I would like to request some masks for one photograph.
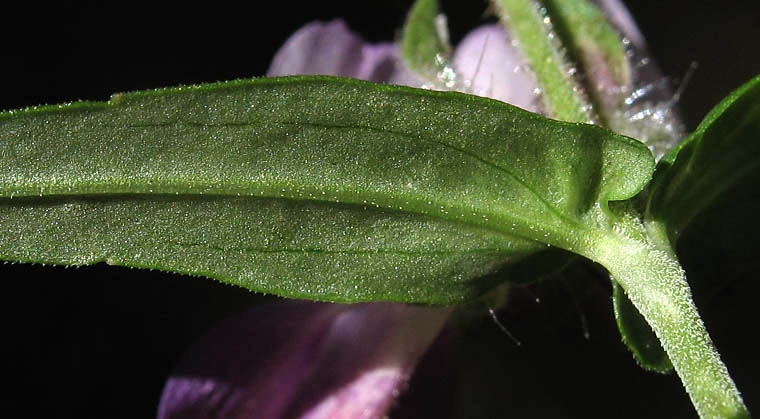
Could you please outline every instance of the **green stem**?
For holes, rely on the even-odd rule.
[[[520,49],[535,74],[541,90],[545,113],[559,120],[578,122],[592,122],[591,105],[585,100],[582,88],[573,77],[573,65],[569,63],[560,43],[553,31],[550,17],[545,15],[545,11],[535,0],[492,0],[502,21],[507,27],[508,32],[514,36],[520,44]]]
[[[709,336],[693,302],[685,274],[672,251],[658,239],[662,234],[659,227],[652,225],[647,228],[648,235],[659,243],[653,245],[631,240],[624,241],[617,237],[613,243],[600,243],[599,252],[593,258],[606,267],[650,325],[660,340],[694,405],[701,418],[750,418],[749,413],[738,391]]]
[[[446,80],[445,73],[451,51],[451,47],[441,33],[447,29],[437,27],[437,21],[439,14],[438,2],[434,0],[416,0],[408,15],[403,29],[401,41],[401,48],[403,59],[410,69],[427,80],[439,83],[448,81],[453,82],[455,80]]]

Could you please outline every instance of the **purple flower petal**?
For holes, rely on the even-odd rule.
[[[404,65],[397,47],[390,43],[374,44],[367,44],[358,36],[349,30],[343,21],[335,20],[328,23],[314,22],[305,26],[290,37],[275,56],[267,73],[268,76],[305,75],[330,75],[356,78],[376,82],[398,84],[413,86],[421,86],[422,82]]]
[[[512,46],[511,41],[500,25],[493,24],[482,26],[470,32],[456,48],[453,60],[453,65],[459,77],[469,81],[469,87],[470,93],[503,101],[533,112],[539,112],[539,98],[533,91],[538,87],[533,75],[528,72],[526,64],[520,52]]]
[[[630,42],[629,58],[631,61],[634,73],[633,78],[634,88],[639,88],[650,84],[657,85],[654,89],[649,89],[647,100],[654,102],[669,101],[673,95],[666,78],[661,70],[650,57],[645,38],[639,30],[633,18],[621,0],[593,0],[604,13],[611,24],[624,38]],[[674,123],[680,124],[680,122],[674,121]]]
[[[329,418],[371,418],[383,416],[405,384],[417,361],[436,336],[450,313],[449,308],[435,308],[389,303],[370,303],[347,305],[288,300],[259,307],[225,323],[205,336],[189,350],[166,385],[159,408],[159,419],[278,417]]]

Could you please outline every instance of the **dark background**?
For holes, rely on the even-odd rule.
[[[153,417],[163,383],[184,347],[215,322],[263,299],[255,294],[200,278],[101,266],[72,269],[23,265],[1,265],[0,300],[2,376],[11,389],[0,392],[0,413],[9,417],[138,417]],[[311,20],[345,16],[350,26],[371,41],[393,40],[411,2],[396,0],[381,2],[310,2],[305,5],[283,2],[231,5],[220,2],[191,6],[92,3],[44,8],[33,5],[13,13],[4,13],[0,54],[0,110],[76,100],[105,100],[114,92],[243,78],[264,74],[273,54],[289,34]],[[625,417],[695,417],[676,376],[660,376],[640,370],[620,342],[613,320],[606,279],[599,276],[582,283],[550,283],[517,292],[514,307],[501,314],[501,319],[524,344],[518,348],[486,318],[455,339],[443,334],[452,351],[431,351],[396,414],[403,417]],[[690,129],[727,93],[760,72],[760,13],[757,2],[697,2],[681,0],[636,2],[629,5],[665,74],[679,79],[693,61],[700,65],[683,95],[681,108]],[[760,412],[760,360],[754,345],[758,315],[753,309],[758,283],[753,255],[739,275],[722,260],[711,260],[705,271],[731,273],[731,283],[724,276],[705,276],[704,294],[697,299],[708,327],[750,408]],[[486,3],[443,1],[455,42],[481,21]],[[587,322],[590,339],[583,337],[582,318]],[[713,241],[707,236],[703,243],[708,250]],[[467,378],[455,379],[462,368]]]

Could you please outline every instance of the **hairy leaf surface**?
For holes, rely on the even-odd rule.
[[[327,77],[294,77],[252,80],[116,95],[107,103],[80,103],[0,113],[0,257],[7,260],[79,265],[100,262],[204,275],[267,293],[335,301],[388,300],[447,303],[476,296],[488,285],[476,279],[504,264],[550,245],[581,252],[603,233],[607,201],[634,196],[651,177],[652,156],[642,144],[597,127],[552,121],[500,102],[464,94],[436,92]]]

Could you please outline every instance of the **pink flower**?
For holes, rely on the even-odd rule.
[[[316,22],[308,24],[292,35],[281,48],[272,61],[266,76],[308,75],[329,75],[356,78],[375,82],[404,85],[419,87],[425,82],[420,79],[403,63],[398,48],[391,43],[367,44],[357,35],[351,32],[340,19],[327,23]]]
[[[406,382],[419,358],[435,338],[451,310],[391,303],[337,304],[287,300],[257,307],[223,324],[204,337],[187,352],[182,362],[167,383],[159,409],[159,418],[240,418],[257,417],[268,418],[291,417],[316,418],[369,418],[382,417]]]
[[[500,24],[491,24],[479,27],[468,34],[459,45],[453,57],[453,66],[458,76],[466,81],[466,89],[469,93],[484,96],[503,101],[533,112],[540,112],[539,97],[535,92],[537,85],[520,52],[511,45],[511,40]]]

